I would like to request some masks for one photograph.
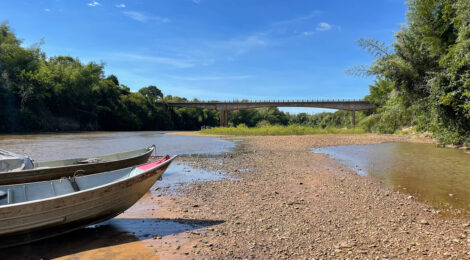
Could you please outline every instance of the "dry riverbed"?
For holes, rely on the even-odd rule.
[[[170,206],[175,217],[186,219],[210,220],[224,222],[188,233],[185,247],[178,247],[178,243],[172,243],[173,249],[167,248],[165,254],[200,258],[308,258],[406,258],[443,258],[447,257],[470,258],[470,241],[468,220],[445,218],[425,204],[420,203],[410,196],[385,189],[371,179],[359,176],[350,170],[337,164],[325,155],[308,152],[310,148],[333,145],[380,143],[386,141],[405,141],[408,137],[371,135],[320,135],[316,136],[260,137],[244,137],[243,150],[225,158],[213,159],[186,159],[196,166],[228,171],[237,179],[196,184],[183,192],[183,196],[174,196]],[[425,140],[407,140],[412,141],[429,141]]]
[[[470,225],[468,219],[444,217],[441,213],[407,195],[389,190],[369,178],[359,176],[347,168],[338,164],[327,156],[310,152],[311,147],[335,145],[380,143],[387,141],[430,141],[412,139],[403,136],[375,135],[362,135],[269,136],[257,137],[232,137],[245,140],[234,153],[215,157],[185,157],[179,159],[195,168],[201,168],[226,173],[230,179],[189,184],[175,193],[162,188],[147,195],[118,219],[166,222],[184,225],[185,229],[177,232],[171,231],[161,235],[151,233],[142,235],[143,239],[132,239],[125,235],[122,239],[114,233],[97,239],[93,247],[89,245],[82,250],[75,248],[69,253],[55,254],[66,258],[94,258],[98,256],[109,256],[115,259],[148,259],[152,257],[163,259],[194,258],[198,259],[225,258],[279,259],[286,258],[300,259],[355,258],[381,259],[386,258],[470,258]],[[112,236],[113,242],[102,242]]]

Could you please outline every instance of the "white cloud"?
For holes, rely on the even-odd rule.
[[[102,6],[101,5],[99,2],[95,1],[94,1],[90,3],[88,3],[88,6],[94,7],[98,6]]]
[[[192,2],[196,4],[200,4],[201,0],[192,0]]]
[[[140,22],[145,23],[151,20],[157,21],[162,23],[166,23],[170,22],[170,19],[162,17],[154,16],[149,16],[144,14],[140,12],[134,11],[124,11],[126,12],[121,12],[126,16],[127,16],[132,19]]]
[[[117,56],[124,59],[129,60],[140,61],[144,61],[158,63],[172,66],[176,68],[188,68],[193,67],[196,65],[194,63],[188,60],[184,59],[175,58],[158,56],[146,56],[137,54],[121,53],[120,53],[112,55],[115,57]]]
[[[238,75],[218,76],[204,76],[190,77],[186,77],[180,76],[168,75],[172,78],[180,80],[191,81],[208,81],[227,80],[240,80],[252,78],[254,77],[251,75]]]
[[[50,12],[51,10],[47,8],[43,10],[46,12]]]
[[[322,22],[318,24],[316,28],[316,31],[327,31],[331,29],[332,29],[333,26],[325,22]]]
[[[312,31],[305,31],[301,33],[303,34],[301,35],[307,36],[309,36],[315,33]]]
[[[115,7],[120,8],[124,8],[127,6],[124,4],[118,4],[116,5],[115,6]]]

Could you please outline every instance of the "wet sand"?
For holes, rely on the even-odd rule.
[[[245,140],[236,152],[224,156],[204,157],[185,157],[179,159],[193,167],[226,172],[230,179],[197,183],[186,185],[175,194],[164,188],[153,190],[126,212],[110,222],[93,229],[86,229],[55,239],[56,243],[42,242],[25,247],[9,249],[10,256],[17,249],[17,256],[38,256],[46,258],[83,259],[107,258],[120,259],[180,259],[235,258],[270,259],[291,258],[295,259],[358,258],[380,259],[385,258],[450,258],[461,259],[470,257],[470,228],[469,219],[449,218],[410,196],[389,190],[370,178],[359,176],[349,169],[336,163],[326,155],[311,153],[310,148],[333,145],[368,144],[390,141],[411,141],[405,136],[379,135],[364,135],[271,136],[259,137],[234,137]],[[413,139],[412,141],[430,141],[426,139]],[[133,230],[133,234],[121,230]]]

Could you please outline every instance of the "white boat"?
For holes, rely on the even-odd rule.
[[[0,186],[0,248],[23,244],[55,236],[110,219],[123,212],[140,199],[161,176],[176,156],[165,156],[163,159],[134,167],[84,176],[71,177],[48,181]]]

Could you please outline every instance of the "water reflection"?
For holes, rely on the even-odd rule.
[[[462,151],[454,149],[439,148],[432,144],[408,143],[386,143],[371,145],[355,145],[327,147],[314,149],[314,152],[325,153],[361,174],[367,174],[381,181],[388,187],[414,195],[436,207],[450,207],[470,211],[470,155]]]

